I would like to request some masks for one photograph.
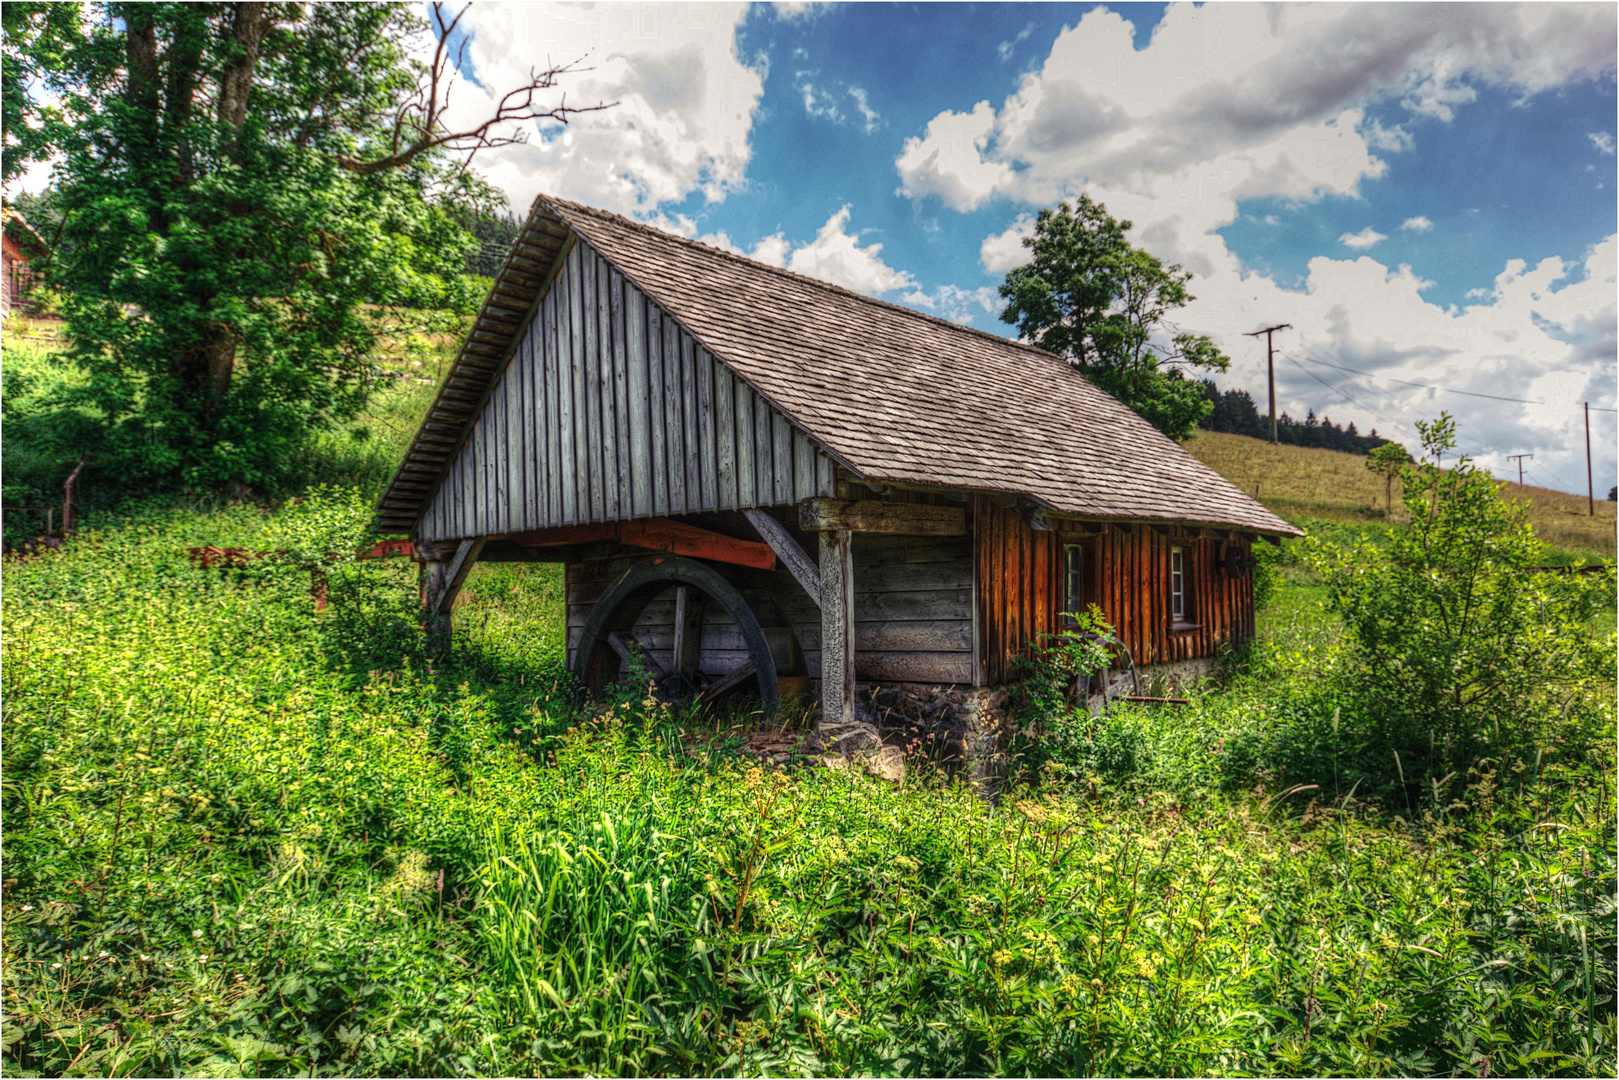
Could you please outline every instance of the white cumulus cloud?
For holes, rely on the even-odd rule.
[[[1345,233],[1339,237],[1338,242],[1343,245],[1358,250],[1366,250],[1387,239],[1387,235],[1377,232],[1373,227],[1368,226],[1358,233]]]
[[[1616,47],[1613,9],[1598,5],[1171,5],[1145,49],[1135,50],[1131,23],[1105,8],[1094,9],[1057,37],[1046,60],[997,108],[982,101],[966,112],[941,111],[906,145],[896,163],[904,195],[937,196],[953,209],[968,210],[997,195],[1047,203],[1088,183],[1146,191],[1200,172],[1217,195],[1240,198],[1269,195],[1298,200],[1357,193],[1359,183],[1385,170],[1374,152],[1400,152],[1412,145],[1409,133],[1365,118],[1365,105],[1395,100],[1413,114],[1447,119],[1483,85],[1500,86],[1524,96],[1612,71]]]
[[[1588,133],[1587,137],[1598,150],[1607,155],[1614,155],[1616,151],[1615,138],[1613,134],[1605,132]]]
[[[763,87],[762,74],[738,58],[734,46],[735,29],[748,14],[747,4],[662,5],[633,3],[581,6],[546,3],[475,5],[463,25],[471,25],[471,42],[466,54],[485,90],[465,79],[455,85],[450,123],[477,123],[493,112],[495,96],[526,82],[530,69],[578,62],[580,70],[561,79],[553,100],[575,106],[612,103],[608,110],[576,116],[567,126],[546,125],[524,145],[481,152],[476,168],[505,191],[520,212],[542,191],[623,212],[643,214],[699,191],[712,202],[743,184],[751,155],[750,134]]]
[[[947,284],[928,291],[917,289],[903,295],[901,299],[906,303],[963,325],[971,324],[982,315],[996,312],[1002,307],[997,289],[989,286],[969,289]]]
[[[785,266],[790,270],[837,284],[857,292],[875,296],[914,285],[911,273],[890,267],[880,257],[883,245],[879,243],[860,244],[859,235],[847,232],[852,207],[845,204],[829,218],[812,241],[792,251]]]
[[[1237,219],[1240,200],[1269,196],[1300,206],[1326,197],[1357,198],[1363,182],[1385,175],[1383,155],[1421,151],[1417,140],[1386,106],[1445,121],[1484,87],[1501,88],[1531,109],[1537,93],[1612,75],[1618,50],[1614,9],[1596,5],[1171,5],[1144,50],[1134,48],[1134,28],[1119,14],[1096,8],[1057,37],[1048,54],[1004,101],[937,113],[896,157],[900,193],[965,213],[1000,198],[1029,211],[1084,192],[1133,225],[1131,241],[1193,273],[1194,302],[1176,316],[1183,328],[1210,334],[1234,361],[1220,384],[1264,392],[1265,353],[1245,332],[1284,321],[1294,327],[1278,335],[1278,407],[1300,418],[1309,409],[1414,444],[1413,422],[1448,408],[1460,420],[1463,440],[1490,465],[1505,465],[1501,454],[1534,451],[1547,479],[1567,488],[1583,482],[1583,461],[1575,462],[1577,403],[1614,404],[1615,329],[1614,237],[1598,242],[1580,263],[1512,264],[1461,308],[1434,303],[1430,283],[1406,266],[1388,267],[1366,252],[1386,236],[1372,228],[1343,236],[1351,257],[1317,256],[1302,283],[1282,283],[1241,263],[1219,231]],[[980,243],[980,262],[993,275],[1024,263],[1034,215],[1027,211]],[[1419,389],[1391,378],[1546,403],[1524,405]],[[1401,224],[1408,233],[1423,233],[1433,222],[1419,215]],[[1378,379],[1318,366],[1320,361],[1374,373]],[[1597,469],[1613,474],[1614,454],[1605,448]]]

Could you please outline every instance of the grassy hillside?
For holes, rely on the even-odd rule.
[[[1384,521],[1384,481],[1365,469],[1365,457],[1330,450],[1280,445],[1237,435],[1199,431],[1185,446],[1195,456],[1282,517],[1375,522]],[[1587,498],[1544,488],[1507,482],[1503,486],[1503,498],[1524,502],[1539,537],[1549,545],[1570,554],[1612,561],[1615,554],[1616,503],[1598,500],[1595,517],[1588,516]],[[1396,481],[1394,505],[1399,511],[1399,485]]]

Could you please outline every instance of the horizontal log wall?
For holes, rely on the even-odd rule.
[[[1015,658],[1032,656],[1031,642],[1059,629],[1064,590],[1062,546],[1076,542],[1085,550],[1086,604],[1097,604],[1139,666],[1216,656],[1223,648],[1253,637],[1252,575],[1233,579],[1221,567],[1223,552],[1232,545],[1248,551],[1250,541],[1200,536],[1198,530],[1172,528],[1167,535],[1148,525],[1106,526],[1101,534],[1032,530],[1016,511],[997,507],[980,497],[973,509],[979,580],[978,597],[984,680],[989,683],[1015,681],[1021,674]],[[1183,548],[1190,629],[1171,628],[1170,549],[1175,546]]]
[[[706,350],[587,244],[578,242],[539,306],[418,526],[421,541],[439,541],[555,526],[790,504],[805,498],[833,495],[833,463],[803,432]]]
[[[973,683],[973,550],[971,537],[941,538],[855,534],[853,546],[856,671],[859,681],[883,683],[969,684]]]
[[[972,548],[970,539],[890,537],[861,534],[854,541],[856,677],[869,682],[972,683]],[[790,626],[804,657],[805,674],[820,679],[821,613],[797,582],[783,570],[763,571],[717,565],[713,566],[742,591],[762,626]],[[582,629],[595,603],[607,586],[645,553],[614,552],[599,558],[570,563],[565,567],[568,664],[572,665]],[[728,673],[747,658],[737,627],[725,615],[710,611],[704,622],[700,668],[705,676]],[[673,589],[651,602],[632,631],[655,660],[666,666],[670,661],[673,637]],[[815,552],[816,536],[794,532],[807,552]]]

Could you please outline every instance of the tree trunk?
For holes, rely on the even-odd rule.
[[[229,392],[233,374],[236,344],[227,326],[213,326],[207,340],[184,351],[174,360],[171,370],[175,377],[190,390],[208,398],[203,414],[210,418],[217,414],[220,404]]]
[[[238,129],[245,120],[257,56],[269,21],[268,4],[260,2],[240,2],[235,4],[230,33],[234,54],[220,73],[219,120],[233,129]]]
[[[158,119],[161,84],[154,8],[144,4],[122,5],[121,13],[126,23],[126,52],[127,76],[124,95],[134,123],[135,138],[131,140],[132,160],[142,174],[149,167],[158,143]]]
[[[202,5],[188,4],[183,7],[173,41],[166,54],[168,73],[164,107],[164,140],[173,147],[178,165],[181,185],[188,185],[195,179],[189,127],[203,52],[208,33],[207,17]]]

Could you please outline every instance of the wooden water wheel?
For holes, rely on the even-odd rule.
[[[779,704],[778,655],[785,659],[799,653],[788,629],[784,643],[781,628],[766,628],[741,591],[712,567],[694,559],[658,554],[634,563],[600,595],[585,624],[575,656],[575,675],[593,696],[615,680],[627,662],[641,664],[655,683],[659,696],[667,700],[710,700],[753,679],[767,710]],[[734,622],[748,658],[726,674],[704,674],[701,665],[704,619],[721,612]],[[652,660],[632,632],[649,603],[674,587],[673,645],[667,667]]]

